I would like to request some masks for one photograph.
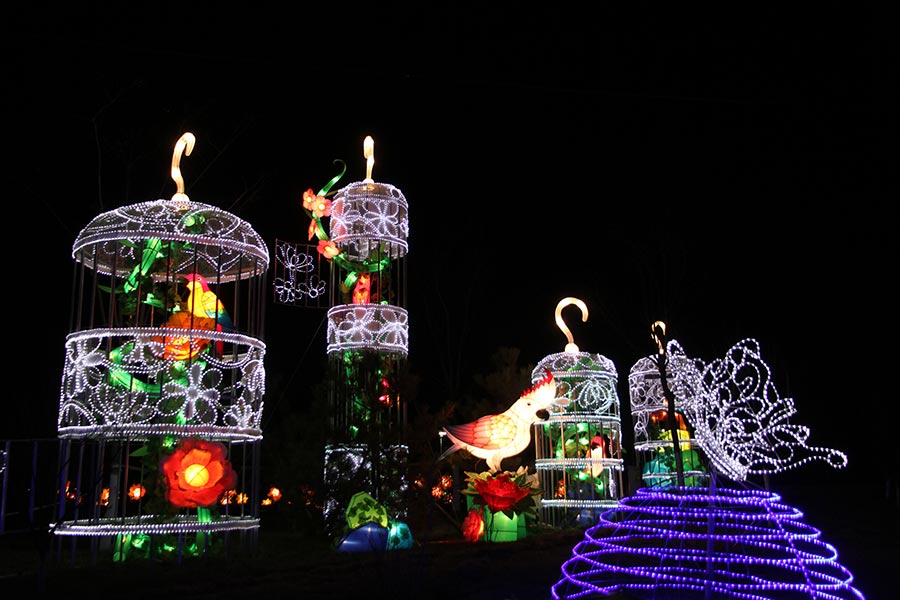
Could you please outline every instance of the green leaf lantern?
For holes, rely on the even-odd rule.
[[[386,509],[382,505],[366,492],[358,492],[351,497],[346,512],[346,516],[348,527],[353,530],[369,522],[375,523],[386,528],[388,527],[388,517]]]

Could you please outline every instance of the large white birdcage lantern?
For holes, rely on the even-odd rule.
[[[58,436],[63,442],[63,473],[87,504],[71,507],[61,494],[60,520],[52,526],[56,535],[95,536],[178,535],[185,533],[255,529],[259,526],[256,475],[266,377],[262,303],[269,253],[262,239],[246,221],[215,206],[191,200],[184,192],[179,160],[194,147],[194,135],[187,133],[177,140],[171,172],[179,190],[170,198],[127,205],[98,215],[81,230],[73,245],[72,256],[76,264],[71,331],[67,337],[58,411]],[[137,486],[147,492],[129,500],[128,490]],[[250,499],[239,505],[227,501],[234,495]]]

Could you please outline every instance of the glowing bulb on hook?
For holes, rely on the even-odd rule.
[[[364,179],[364,183],[374,183],[372,176],[372,172],[374,164],[374,141],[371,136],[367,136],[364,140],[364,157],[366,158],[367,162],[366,178]]]
[[[565,348],[565,352],[574,354],[579,352],[579,348],[574,342],[572,334],[562,318],[562,310],[567,306],[574,304],[580,308],[582,315],[582,322],[586,322],[588,315],[588,310],[586,304],[580,299],[572,297],[566,297],[561,300],[556,307],[555,318],[557,325],[563,333],[567,336],[568,342]]]
[[[177,202],[183,203],[186,210],[189,198],[184,192],[184,182],[180,168],[180,163],[182,155],[190,155],[194,146],[196,140],[194,135],[189,132],[185,132],[176,143],[173,154],[171,169],[171,177],[175,181],[177,188],[176,193],[172,196],[171,200]]]
[[[651,339],[657,344],[658,352],[660,356],[664,355],[666,351],[666,324],[662,321],[656,321],[651,326]]]

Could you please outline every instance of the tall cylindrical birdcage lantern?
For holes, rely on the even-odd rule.
[[[678,474],[671,422],[668,412],[669,405],[665,396],[659,359],[663,354],[644,356],[637,360],[631,368],[628,377],[630,406],[634,432],[634,448],[643,484],[647,487],[665,487],[677,484]],[[683,404],[685,395],[692,395],[697,392],[686,383],[700,378],[696,363],[682,353],[666,350],[664,367],[667,384],[673,391],[674,421],[681,455],[682,471],[685,485],[694,486],[706,485],[709,476],[706,463],[689,423],[685,416]],[[668,345],[680,351],[680,347],[673,339]],[[699,375],[695,377],[686,376],[695,373]]]
[[[179,166],[182,152],[192,149],[195,137],[187,132],[176,144],[172,171],[179,190],[172,198],[127,205],[98,215],[77,235],[71,254],[75,262],[71,332],[66,339],[58,418],[58,436],[61,441],[60,493],[57,520],[51,527],[55,535],[114,539],[116,560],[141,555],[156,558],[166,552],[205,554],[230,543],[232,531],[254,540],[259,523],[258,465],[265,380],[263,329],[265,280],[269,259],[267,247],[248,222],[212,205],[191,201],[184,192]]]
[[[366,178],[337,190],[331,203],[328,240],[333,252],[330,287],[330,307],[327,314],[327,354],[330,373],[330,424],[326,449],[324,482],[326,489],[324,512],[328,534],[339,535],[344,525],[344,512],[352,495],[361,491],[369,493],[384,506],[393,521],[405,519],[407,483],[405,471],[408,455],[404,437],[407,420],[406,402],[401,392],[401,382],[406,366],[409,341],[406,281],[406,260],[409,230],[408,203],[402,191],[390,184],[373,181],[374,141],[368,136],[364,142],[364,155],[368,161]]]

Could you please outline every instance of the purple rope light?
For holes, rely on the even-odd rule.
[[[835,547],[821,540],[821,531],[803,523],[803,513],[783,503],[780,496],[767,491],[686,487],[641,488],[632,496],[622,499],[619,505],[601,513],[598,523],[586,530],[584,538],[574,547],[571,557],[561,567],[562,577],[551,587],[552,599],[573,599],[605,596],[625,590],[637,598],[780,600],[865,600],[863,594],[852,586],[853,575],[838,562]]]

